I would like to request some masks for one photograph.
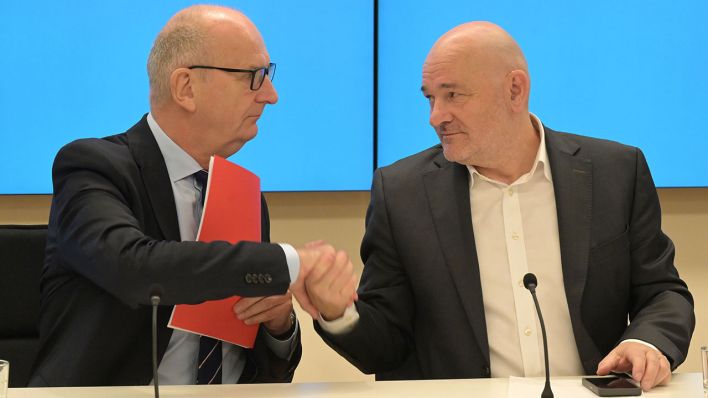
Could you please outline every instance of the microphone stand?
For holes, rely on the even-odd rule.
[[[159,398],[159,386],[157,366],[157,333],[156,329],[157,319],[157,312],[158,306],[160,302],[160,296],[156,294],[151,295],[152,311],[152,360],[153,374],[154,394],[155,398]]]
[[[554,396],[550,384],[550,376],[549,365],[546,330],[536,293],[537,280],[534,274],[529,273],[524,276],[524,285],[531,293],[540,322],[542,333],[544,350],[545,370],[545,375],[546,377],[544,389],[541,394],[541,398],[554,398]]]

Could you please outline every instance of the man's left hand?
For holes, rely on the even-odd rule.
[[[248,325],[262,323],[269,333],[276,336],[284,334],[290,329],[291,325],[290,315],[293,309],[291,293],[288,291],[285,295],[258,297],[241,298],[233,307],[234,312],[237,317]]]
[[[661,352],[641,343],[633,342],[623,342],[612,350],[598,365],[597,374],[603,376],[608,374],[612,371],[621,373],[631,371],[632,377],[636,382],[640,383],[641,387],[644,391],[648,391],[657,385],[666,385],[671,379],[671,369],[668,360]]]

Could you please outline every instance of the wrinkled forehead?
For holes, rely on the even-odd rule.
[[[465,51],[461,48],[447,48],[442,50],[433,49],[428,55],[422,67],[422,88],[424,91],[447,86],[454,84],[461,84],[477,75],[484,70],[480,59]]]

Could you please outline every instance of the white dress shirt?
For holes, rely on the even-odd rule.
[[[165,134],[152,115],[148,114],[147,121],[163,156],[171,182],[174,195],[181,241],[195,241],[202,212],[201,190],[192,174],[203,169],[195,160]],[[165,385],[180,384],[195,384],[197,376],[197,365],[200,335],[178,330],[174,330],[158,369],[160,383]],[[233,384],[237,382],[244,369],[246,358],[243,348],[224,342],[222,346],[222,384]],[[295,331],[289,340],[282,341],[274,338],[265,331],[265,341],[269,348],[280,358],[288,358],[292,353],[296,344],[294,337],[299,326],[296,322]],[[286,255],[291,281],[295,281],[299,272],[299,258],[294,248],[286,244],[281,244]]]
[[[552,375],[579,375],[584,374],[575,343],[564,289],[553,184],[545,147],[543,126],[533,114],[532,119],[540,137],[540,143],[532,169],[510,185],[487,179],[470,166],[470,200],[472,212],[472,223],[480,268],[492,377],[523,376],[540,376],[544,374],[542,339],[532,299],[522,282],[525,273],[534,271],[539,281],[538,293],[547,327]],[[328,322],[321,318],[317,321],[325,331],[335,334],[345,333],[353,328],[360,317],[352,304],[341,318]]]
[[[563,282],[556,207],[551,170],[546,151],[543,126],[533,114],[532,120],[539,136],[540,144],[531,170],[509,185],[486,177],[469,165],[471,214],[479,265],[490,354],[491,377],[523,376],[530,377],[543,376],[544,370],[542,336],[532,297],[523,284],[523,276],[531,271],[539,278],[537,293],[547,326],[550,368],[554,376],[579,375],[584,373],[575,342]]]
[[[535,115],[531,114],[531,119],[541,141],[531,170],[509,185],[483,176],[474,167],[468,166],[471,215],[479,266],[490,355],[491,377],[525,376],[536,377],[544,375],[544,366],[542,334],[530,292],[523,286],[523,276],[530,271],[538,278],[537,294],[547,327],[550,370],[553,376],[580,375],[585,374],[576,345],[564,288],[555,197],[551,170],[545,144],[545,134],[542,123]],[[360,315],[352,304],[338,320],[326,321],[320,317],[317,321],[325,331],[334,334],[348,333],[356,324]],[[641,340],[627,339],[622,342],[637,342],[658,350],[655,346]]]

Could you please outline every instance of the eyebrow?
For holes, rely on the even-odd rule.
[[[443,83],[439,85],[438,88],[445,89],[452,89],[457,88],[460,86],[456,83]],[[425,86],[421,86],[421,92],[425,93],[427,89]]]

